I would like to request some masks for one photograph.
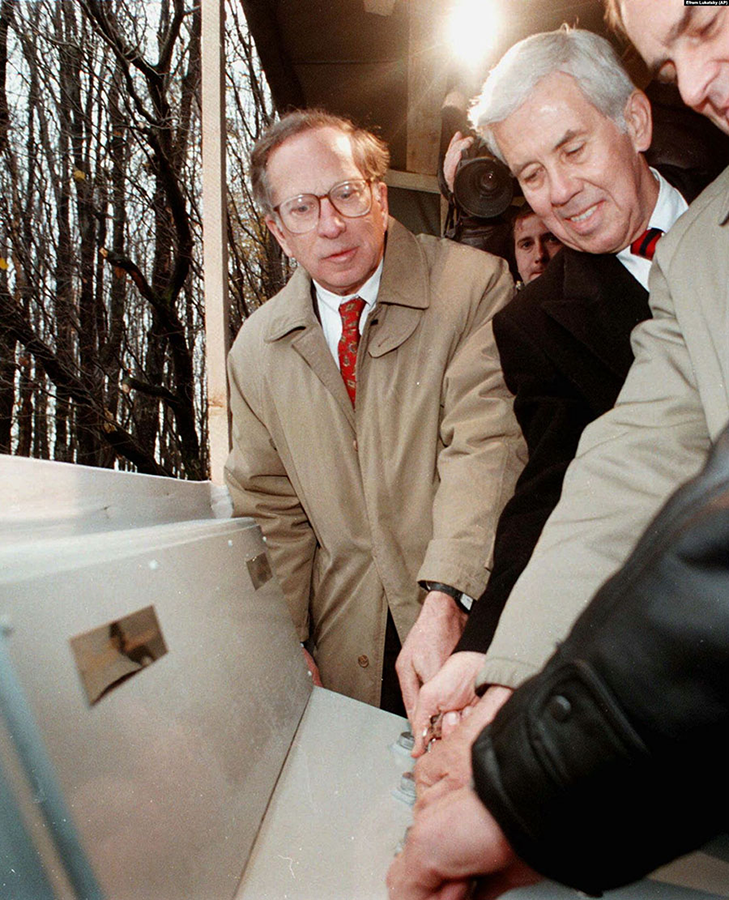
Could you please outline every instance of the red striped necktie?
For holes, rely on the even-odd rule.
[[[631,252],[635,255],[641,256],[649,260],[653,258],[658,241],[664,233],[662,229],[653,227],[649,228],[634,241],[630,245]]]
[[[356,364],[358,347],[360,339],[359,320],[366,303],[361,297],[355,297],[341,304],[339,310],[342,321],[342,333],[338,346],[338,354],[341,373],[353,407],[355,403],[356,387]]]

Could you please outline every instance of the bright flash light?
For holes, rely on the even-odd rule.
[[[486,55],[497,41],[501,27],[500,14],[495,0],[455,0],[448,19],[448,42],[454,55],[468,65],[474,67],[483,61]]]

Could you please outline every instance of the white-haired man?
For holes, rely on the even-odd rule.
[[[529,877],[511,847],[525,836],[520,853],[538,868],[563,865],[574,874],[579,853],[554,822],[576,796],[590,800],[588,785],[603,798],[570,818],[598,848],[601,823],[617,834],[617,813],[642,826],[631,861],[633,877],[696,845],[726,826],[727,628],[716,623],[703,635],[704,617],[724,616],[727,608],[726,561],[726,506],[727,441],[718,439],[729,418],[729,330],[729,167],[698,199],[660,247],[650,284],[653,315],[635,334],[636,360],[616,407],[587,430],[565,488],[565,496],[547,527],[530,569],[542,577],[541,591],[554,591],[559,580],[572,612],[590,599],[581,595],[609,575],[669,491],[704,464],[711,445],[718,444],[704,474],[668,504],[620,574],[615,576],[581,618],[600,639],[622,615],[621,599],[644,581],[618,641],[613,634],[600,653],[607,670],[622,658],[633,675],[619,683],[619,693],[600,694],[602,678],[592,680],[593,699],[613,723],[633,727],[638,717],[626,715],[632,686],[654,665],[668,677],[642,697],[643,725],[632,742],[613,741],[608,720],[592,722],[589,745],[578,738],[577,764],[560,769],[559,783],[551,779],[549,839],[536,823],[542,814],[530,805],[540,792],[531,790],[525,761],[537,759],[536,745],[520,731],[500,741],[499,729],[543,680],[539,674],[507,704],[475,753],[496,792],[508,782],[505,795],[492,801],[484,784],[480,795],[491,808],[501,807],[496,820],[467,788],[451,793],[431,809],[412,852],[396,862],[389,881],[396,900],[423,900],[455,881],[452,897],[466,896],[471,875],[493,872],[499,884]],[[729,9],[684,5],[683,0],[608,0],[609,12],[631,38],[651,68],[677,80],[685,101],[729,135]],[[561,692],[559,698],[542,696],[541,708],[556,725],[550,756],[561,754],[559,731],[573,742],[586,721],[584,711],[574,710]],[[451,817],[468,833],[468,841],[449,843],[434,866],[429,852],[442,845],[442,827]],[[616,877],[609,864],[626,874],[621,859],[613,853],[600,872],[579,865],[591,891],[600,890],[599,880]],[[678,799],[673,793],[668,770],[689,775]],[[569,669],[590,679],[591,663],[579,653]],[[710,740],[690,763],[685,753],[696,738],[710,735]],[[511,772],[497,770],[506,765],[510,748],[522,756]],[[662,560],[666,537],[677,548],[665,569]],[[646,801],[645,785],[655,798],[670,796],[668,807]],[[548,668],[570,657],[570,648],[555,655]],[[673,636],[670,648],[661,642],[668,622]],[[514,831],[505,823],[511,813],[521,821]],[[688,685],[692,702],[676,702]],[[551,860],[541,855],[552,840]],[[583,649],[593,640],[582,632]],[[501,827],[510,829],[510,845]],[[541,592],[533,582],[532,598]],[[705,724],[691,720],[696,712]]]
[[[481,669],[500,614],[532,554],[547,519],[560,499],[565,472],[573,459],[584,427],[613,406],[634,359],[629,336],[636,325],[650,316],[647,286],[654,246],[687,207],[686,199],[647,163],[643,153],[651,144],[651,107],[644,93],[636,89],[608,41],[585,30],[564,29],[532,36],[514,46],[491,72],[471,115],[493,153],[502,157],[519,180],[527,202],[565,247],[540,277],[524,288],[513,302],[494,318],[494,331],[507,385],[515,396],[515,410],[528,445],[529,459],[498,525],[492,575],[452,656],[441,671],[421,690],[414,726],[419,737],[416,754],[424,750],[423,732],[433,715],[445,713],[445,735],[461,710],[475,705],[474,680]],[[502,646],[489,657],[488,684],[511,687],[518,683],[518,654],[528,655],[530,643],[550,647],[553,633],[562,633],[566,615],[557,596],[533,615],[497,632]],[[461,772],[444,744],[417,769],[420,785],[435,783],[447,766],[451,780],[466,777],[468,735],[489,715],[490,701],[506,694],[499,688],[480,706],[461,738]]]

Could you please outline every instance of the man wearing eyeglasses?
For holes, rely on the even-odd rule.
[[[512,296],[513,286],[505,263],[493,256],[434,237],[414,236],[388,216],[387,189],[382,180],[390,158],[381,140],[344,120],[316,110],[289,114],[272,126],[255,147],[251,161],[254,193],[281,248],[299,264],[286,287],[247,319],[231,352],[229,364],[234,437],[226,474],[237,515],[251,515],[259,521],[302,642],[314,655],[324,686],[397,713],[413,710],[420,685],[437,671],[460,637],[471,598],[480,596],[488,578],[495,524],[523,463],[523,448],[509,393],[502,379],[489,320]]]

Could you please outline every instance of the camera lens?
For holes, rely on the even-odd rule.
[[[480,173],[479,185],[479,189],[488,193],[492,193],[499,189],[498,178],[495,172],[489,168]]]
[[[457,204],[465,213],[480,218],[492,218],[498,216],[507,209],[513,198],[513,179],[507,167],[498,160],[487,154],[459,162],[454,181],[454,196]]]

